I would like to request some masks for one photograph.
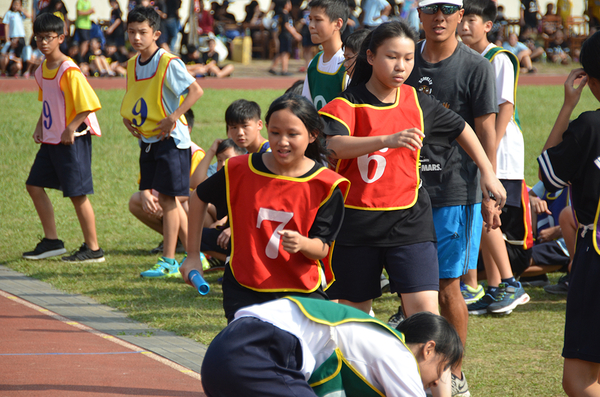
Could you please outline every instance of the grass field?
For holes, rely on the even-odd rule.
[[[222,291],[216,280],[220,273],[208,273],[206,278],[211,285],[211,293],[203,298],[180,280],[143,280],[138,274],[156,262],[156,256],[148,253],[162,238],[138,222],[127,211],[129,196],[136,191],[139,149],[136,142],[122,125],[119,109],[123,91],[97,91],[104,108],[98,114],[103,133],[103,138],[94,138],[93,167],[95,194],[90,197],[96,213],[99,240],[106,253],[107,262],[101,264],[69,265],[55,259],[34,262],[22,260],[21,253],[33,248],[42,236],[41,225],[24,185],[38,146],[30,139],[40,111],[36,93],[1,94],[0,99],[0,176],[0,263],[69,292],[87,295],[102,303],[126,312],[130,317],[154,327],[169,330],[207,344],[225,325],[221,305]],[[564,298],[545,295],[542,289],[528,290],[532,298],[531,303],[520,307],[507,317],[471,317],[467,350],[464,366],[473,396],[508,396],[531,397],[563,395],[560,383],[562,372],[561,350],[565,303]],[[563,98],[562,87],[526,87],[520,87],[518,100],[526,146],[526,181],[531,185],[537,181],[537,164],[535,160],[551,128]],[[223,137],[225,131],[223,116],[226,106],[235,99],[244,98],[258,101],[265,113],[269,103],[283,92],[270,90],[207,91],[204,96],[194,107],[197,121],[191,138],[202,147],[208,148],[215,137]],[[76,250],[82,242],[81,232],[70,200],[63,199],[61,192],[51,191],[50,196],[54,204],[59,234],[69,250]],[[379,318],[386,320],[397,308],[397,299],[388,294],[375,302],[374,309]],[[596,108],[597,104],[587,88],[575,113]]]

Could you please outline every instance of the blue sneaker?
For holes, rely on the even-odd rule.
[[[460,283],[460,287],[462,295],[467,305],[471,303],[475,302],[482,298],[485,294],[485,290],[481,284],[478,284],[477,288],[475,289],[466,284],[461,281]]]
[[[200,255],[200,257],[202,265],[203,270],[207,270],[211,268],[211,266],[204,253],[201,252]]]
[[[483,297],[476,301],[466,306],[470,315],[479,315],[488,313],[488,307],[497,300],[489,293],[485,293]]]
[[[181,277],[179,269],[180,266],[176,260],[174,260],[174,265],[165,260],[167,258],[161,257],[157,263],[150,269],[146,271],[140,273],[140,277],[151,278]]]
[[[519,305],[529,302],[530,296],[526,293],[521,284],[517,282],[518,286],[511,286],[505,283],[502,283],[498,286],[501,290],[498,295],[496,301],[488,306],[488,312],[491,313],[498,314],[510,312]]]

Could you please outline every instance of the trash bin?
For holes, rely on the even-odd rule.
[[[232,49],[232,60],[244,64],[248,64],[251,62],[252,54],[252,40],[250,36],[246,36],[242,37],[237,37],[233,39],[231,47]]]

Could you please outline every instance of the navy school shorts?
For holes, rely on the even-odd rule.
[[[139,189],[144,190],[153,189],[165,195],[174,197],[179,196],[189,196],[189,190],[190,186],[189,177],[191,164],[191,149],[178,149],[173,138],[169,138],[162,141],[150,143],[141,142],[140,163],[140,168],[141,176]]]
[[[344,299],[353,302],[363,302],[381,296],[380,277],[384,267],[388,273],[391,291],[399,293],[411,293],[430,290],[439,291],[439,271],[436,242],[424,242],[403,246],[391,247],[347,246],[336,244],[333,249],[332,265],[336,281],[326,291],[330,299]]]
[[[306,380],[302,371],[302,348],[299,340],[291,334],[273,325],[252,317],[243,317],[233,322],[217,335],[208,348],[204,357],[201,370],[202,385],[207,396],[214,397],[245,396],[278,397],[315,397],[316,395]]]
[[[92,153],[92,138],[90,133],[82,136],[76,137],[73,145],[62,145],[42,144],[37,154],[29,174],[26,184],[39,187],[56,189],[63,192],[63,197],[75,197],[92,194],[94,193],[91,167]]]

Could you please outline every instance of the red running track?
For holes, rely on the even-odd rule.
[[[0,290],[0,396],[84,397],[89,396],[162,396],[204,397],[199,375],[155,354],[111,336],[99,332],[78,323],[71,322],[67,319]]]
[[[198,83],[204,88],[219,89],[244,89],[248,90],[265,89],[279,89],[284,90],[291,86],[300,77],[281,77],[259,78],[239,78],[234,77],[222,79],[210,78],[197,79]],[[34,79],[12,78],[0,78],[0,92],[36,91],[38,87]],[[520,76],[519,85],[562,85],[566,79],[567,75],[557,75],[528,74]],[[95,89],[125,89],[126,82],[124,78],[89,78],[91,86]]]

